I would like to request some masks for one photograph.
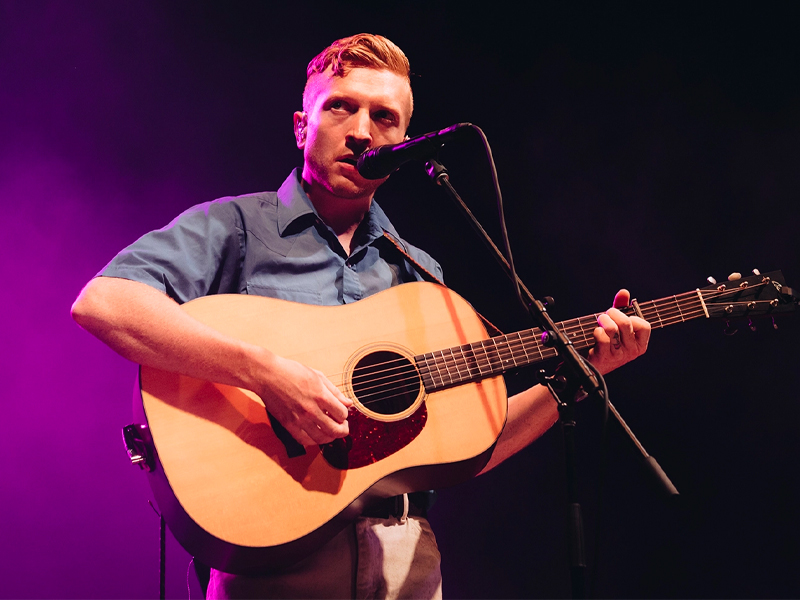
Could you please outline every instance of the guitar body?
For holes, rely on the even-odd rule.
[[[350,417],[350,439],[322,447],[309,447],[300,455],[280,436],[280,426],[271,421],[260,398],[248,391],[146,367],[140,368],[140,402],[134,402],[148,423],[153,467],[149,474],[156,499],[175,537],[191,553],[210,566],[230,572],[241,573],[283,567],[296,562],[329,539],[376,498],[453,485],[474,476],[485,465],[506,421],[507,401],[503,377],[496,376],[427,394],[420,381],[405,388],[400,405],[390,399],[372,404],[369,384],[353,382],[353,370],[370,364],[371,358],[398,360],[416,377],[413,356],[488,338],[487,331],[469,304],[451,290],[428,282],[401,285],[351,305],[319,307],[248,295],[220,295],[204,297],[182,305],[188,314],[220,331],[322,371],[356,403]]]

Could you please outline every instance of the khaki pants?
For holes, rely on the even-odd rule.
[[[439,553],[433,533],[427,519],[409,516],[406,520],[361,517],[313,554],[285,572],[265,576],[251,577],[212,571],[207,595],[207,599],[266,598],[401,599],[442,599],[442,589]]]

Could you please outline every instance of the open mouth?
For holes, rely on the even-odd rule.
[[[338,162],[342,162],[355,166],[357,165],[357,159],[354,157],[348,157],[344,158],[340,158]]]

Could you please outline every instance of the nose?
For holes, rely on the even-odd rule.
[[[372,141],[371,130],[371,119],[368,111],[364,110],[358,110],[352,117],[351,122],[352,126],[347,138],[352,142],[360,146],[369,147]]]

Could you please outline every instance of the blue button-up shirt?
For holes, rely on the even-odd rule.
[[[118,254],[99,275],[136,280],[161,290],[180,303],[205,295],[223,293],[246,293],[318,305],[333,305],[354,302],[397,284],[424,279],[414,266],[383,234],[390,236],[419,264],[441,280],[442,268],[429,255],[401,239],[385,214],[375,201],[354,235],[352,252],[348,255],[331,229],[322,222],[299,182],[299,175],[296,169],[277,191],[224,198],[190,208],[162,229],[148,233]]]

